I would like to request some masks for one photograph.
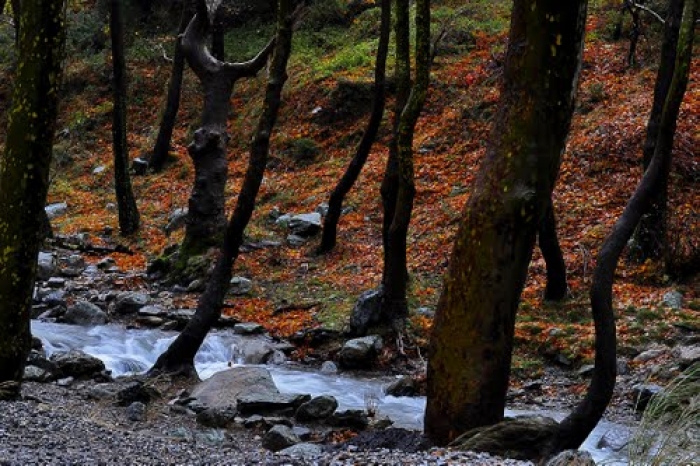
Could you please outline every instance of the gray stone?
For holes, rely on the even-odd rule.
[[[37,279],[42,280],[47,280],[56,273],[57,269],[55,256],[53,253],[39,252],[38,257]]]
[[[305,245],[307,241],[306,239],[298,235],[292,234],[291,234],[287,236],[287,241],[289,245],[295,247],[299,247]]]
[[[654,384],[640,384],[633,387],[632,391],[635,408],[639,413],[645,410],[652,397],[662,392],[662,388],[658,385]]]
[[[167,314],[167,311],[162,306],[155,304],[157,305],[147,305],[143,307],[138,310],[138,316],[154,316],[161,317]]]
[[[630,373],[630,368],[629,364],[626,360],[622,358],[618,358],[617,361],[617,374],[620,375],[629,375]]]
[[[135,422],[139,422],[145,420],[146,408],[146,404],[137,401],[132,403],[128,406],[126,411],[127,417],[130,421]]]
[[[629,431],[618,429],[612,429],[605,432],[605,433],[599,440],[596,447],[600,449],[608,449],[617,452],[622,451],[629,443],[631,436]]]
[[[657,346],[644,351],[632,359],[636,362],[647,362],[657,358],[664,355],[668,353],[669,348],[664,346]]]
[[[366,429],[369,424],[369,420],[367,414],[361,410],[347,410],[345,411],[338,411],[334,413],[326,419],[326,423],[334,427],[341,427],[361,430]]]
[[[94,304],[86,301],[79,301],[69,307],[63,317],[63,322],[71,324],[85,326],[104,325],[108,320],[107,315],[101,308]]]
[[[252,290],[253,284],[251,280],[247,278],[238,276],[239,277],[234,277],[230,280],[230,284],[229,288],[228,293],[237,296],[249,294]]]
[[[249,391],[238,396],[236,405],[238,410],[242,415],[261,414],[293,414],[296,409],[302,404],[310,400],[312,396],[305,394],[255,393]]]
[[[577,374],[582,377],[588,377],[592,375],[595,366],[592,364],[585,364],[578,369]]]
[[[305,442],[296,444],[278,451],[278,454],[306,460],[311,460],[323,454],[323,449],[318,445],[311,443],[307,443]]]
[[[240,366],[216,373],[210,378],[196,385],[190,394],[206,407],[236,407],[236,400],[241,396],[249,393],[266,394],[278,394],[279,392],[273,381],[269,371],[260,367]]]
[[[336,374],[338,373],[338,369],[335,363],[331,361],[325,361],[321,366],[320,371],[321,373],[326,374]]]
[[[303,441],[307,441],[311,439],[313,432],[310,428],[302,426],[294,425],[292,427],[294,433]]]
[[[274,353],[274,348],[270,342],[260,339],[253,339],[239,346],[239,355],[245,364],[265,364]]]
[[[366,291],[361,294],[352,310],[349,323],[351,334],[362,336],[366,334],[370,326],[378,323],[381,319],[381,306],[383,295],[383,289],[381,286],[376,289]]]
[[[66,257],[59,257],[59,270],[62,275],[68,277],[76,277],[80,276],[83,272],[86,266],[84,258],[79,254],[73,254]]]
[[[316,207],[315,212],[319,214],[323,217],[324,217],[328,214],[329,208],[329,207],[328,203],[321,203]]]
[[[288,228],[292,234],[303,237],[310,237],[320,232],[322,224],[321,214],[314,212],[312,213],[295,215],[288,221]]]
[[[61,387],[67,387],[71,386],[75,379],[74,377],[70,376],[68,377],[61,378],[56,381],[56,384]]]
[[[341,367],[356,369],[364,369],[369,367],[374,361],[382,347],[382,338],[376,335],[372,335],[364,337],[352,339],[346,342],[338,354],[338,359]]]
[[[116,261],[112,258],[111,257],[107,257],[97,262],[96,267],[100,270],[106,270],[111,268],[115,266],[116,265]]]
[[[165,323],[165,319],[155,316],[139,316],[136,320],[138,323],[146,327],[154,328],[159,327]]]
[[[45,209],[47,215],[50,220],[55,218],[66,213],[68,208],[67,203],[63,202],[58,203],[53,203],[46,206]]]
[[[185,227],[187,217],[188,213],[188,209],[184,208],[178,208],[169,214],[168,219],[168,223],[164,229],[167,236],[180,229]]]
[[[47,280],[46,285],[47,287],[56,289],[57,288],[62,288],[64,287],[66,283],[66,279],[62,277],[52,277]]]
[[[197,423],[205,427],[218,428],[225,428],[234,423],[234,421],[237,415],[237,410],[232,407],[229,406],[225,407],[214,407],[205,409],[197,414],[196,419]]]
[[[285,228],[287,228],[291,219],[293,216],[290,214],[284,214],[276,217],[275,222],[276,225]]]
[[[233,328],[233,333],[241,335],[252,335],[259,334],[263,333],[265,329],[262,325],[255,323],[236,323]]]
[[[334,413],[338,406],[337,400],[332,396],[318,396],[300,405],[296,411],[295,416],[296,420],[300,422],[311,422],[327,418]]]
[[[150,299],[148,295],[143,293],[129,292],[119,293],[116,299],[114,309],[116,313],[124,315],[137,313],[140,309],[147,305]]]
[[[700,345],[694,345],[692,346],[682,346],[678,347],[674,350],[674,354],[677,354],[678,361],[679,367],[683,370],[689,367],[696,362],[700,360]]]
[[[596,466],[595,462],[589,453],[585,451],[575,450],[566,450],[547,461],[545,466]]]
[[[682,309],[683,294],[676,290],[672,290],[664,294],[663,297],[662,304],[672,309],[677,310]]]
[[[94,174],[99,174],[103,173],[106,169],[107,168],[103,165],[101,165],[96,167],[95,167],[92,172]]]
[[[388,385],[385,390],[386,395],[397,396],[395,397],[404,396],[417,396],[419,391],[415,381],[412,377],[408,376],[402,376],[395,381]]]
[[[45,370],[39,367],[31,365],[29,365],[24,368],[24,372],[23,379],[27,381],[43,382],[47,380],[51,375]]]
[[[149,403],[154,399],[158,398],[162,395],[154,387],[139,380],[135,380],[126,384],[123,388],[119,389],[116,394],[117,404],[121,406],[127,406],[135,402],[140,402],[145,404]]]
[[[301,441],[294,433],[290,427],[283,425],[275,425],[262,437],[262,446],[267,449],[276,452],[297,444],[301,442]]]

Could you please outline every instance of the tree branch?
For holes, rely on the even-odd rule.
[[[663,17],[649,7],[639,4],[636,3],[632,1],[629,1],[628,3],[630,7],[646,12],[651,15],[656,19],[662,24],[665,24],[665,21]]]
[[[254,58],[246,62],[232,63],[227,62],[223,64],[225,70],[230,73],[235,74],[236,77],[253,77],[266,65],[268,58],[274,49],[275,41],[275,37],[268,42],[268,43]]]

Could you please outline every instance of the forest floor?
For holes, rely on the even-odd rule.
[[[247,236],[250,241],[277,240],[282,247],[249,251],[238,257],[233,274],[253,279],[253,294],[235,299],[224,312],[241,320],[261,323],[273,334],[286,338],[301,329],[322,327],[341,331],[359,294],[380,285],[382,207],[379,188],[387,153],[391,112],[387,112],[379,137],[363,173],[344,204],[351,210],[340,219],[338,247],[322,258],[313,254],[317,239],[299,248],[285,243],[286,232],[270,220],[270,212],[311,213],[328,195],[349,161],[364,126],[370,104],[365,90],[371,82],[378,13],[369,9],[349,25],[301,28],[296,39],[282,109],[272,140],[269,166]],[[568,273],[570,296],[564,303],[544,303],[545,263],[536,249],[518,315],[513,372],[517,382],[543,376],[554,362],[575,369],[592,361],[593,334],[588,293],[598,250],[640,179],[642,146],[653,93],[660,37],[649,25],[634,67],[625,65],[628,41],[610,41],[612,15],[595,1],[589,20],[577,109],[553,198]],[[423,307],[434,311],[456,228],[489,137],[490,124],[497,106],[507,33],[509,2],[485,2],[459,11],[453,2],[441,2],[435,9],[436,30],[443,23],[448,30],[433,68],[430,94],[416,131],[416,200],[408,241],[410,285],[409,355],[425,355],[430,325],[430,312],[416,312]],[[142,221],[141,231],[130,237],[119,237],[112,176],[110,63],[109,50],[87,51],[88,13],[77,9],[70,13],[69,47],[49,202],[67,202],[68,212],[52,221],[56,234],[87,233],[93,245],[126,245],[134,254],[111,254],[122,270],[145,271],[147,264],[182,239],[182,230],[167,236],[164,229],[173,210],[187,206],[194,173],[187,149],[201,109],[200,85],[187,70],[170,161],[163,173],[134,177],[133,184]],[[700,331],[700,280],[697,275],[675,280],[657,261],[638,264],[622,259],[615,276],[614,295],[621,355],[635,355],[652,343],[674,343],[680,333]],[[700,145],[700,61],[696,56],[678,123],[669,193],[671,253],[677,268],[690,267],[700,256],[700,214],[698,152]],[[130,83],[128,112],[129,144],[132,158],[149,154],[155,142],[168,79],[173,32],[152,30],[148,34],[133,32],[127,58]],[[238,84],[231,102],[229,157],[228,209],[231,213],[247,165],[250,136],[259,115],[265,76]],[[271,24],[251,24],[230,31],[226,39],[228,60],[245,60],[272,36]],[[2,23],[0,34],[0,124],[5,125],[13,59],[11,28]],[[683,294],[682,308],[674,309],[663,304],[664,293],[675,290]],[[146,286],[143,277],[112,284],[116,289],[134,291]],[[177,307],[194,308],[199,295],[179,294]],[[299,311],[274,313],[279,306],[299,306]],[[301,360],[313,350],[299,347],[296,356]]]

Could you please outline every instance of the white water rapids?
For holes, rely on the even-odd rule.
[[[148,329],[128,329],[115,325],[88,327],[32,321],[32,334],[42,340],[47,355],[60,351],[79,349],[102,360],[114,376],[144,372],[150,368],[175,337],[177,333]],[[365,395],[370,394],[378,399],[378,413],[395,421],[394,426],[422,430],[425,397],[396,397],[384,395],[383,388],[393,379],[387,378],[361,378],[338,374],[329,375],[272,365],[266,365],[281,393],[307,393],[313,396],[324,395],[334,396],[338,401],[340,409],[365,409]],[[206,379],[219,371],[227,369],[230,361],[235,363],[239,345],[246,345],[246,340],[259,337],[245,337],[224,331],[216,331],[209,334],[197,355],[195,365],[201,379]],[[620,465],[627,464],[623,454],[596,447],[600,439],[608,431],[628,431],[629,427],[602,421],[591,434],[582,447],[592,454],[597,463],[603,462],[607,465]],[[538,414],[561,420],[566,413],[535,411],[527,412],[507,410],[507,415]]]

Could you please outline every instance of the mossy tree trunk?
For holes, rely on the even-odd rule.
[[[126,121],[126,99],[127,91],[125,53],[124,48],[124,25],[122,0],[110,0],[110,31],[112,50],[113,72],[113,97],[114,101],[112,125],[115,187],[118,212],[120,233],[125,236],[133,234],[138,230],[140,221],[139,214],[132,188],[129,171],[129,164]]]
[[[568,1],[550,0],[533,3],[522,0],[516,0],[513,6],[501,101],[485,156],[460,222],[433,325],[429,356],[425,431],[436,444],[445,444],[469,429],[499,422],[503,417],[510,370],[516,313],[536,238],[553,190],[570,125],[580,67],[587,5],[585,0]]]
[[[149,169],[156,173],[161,171],[167,159],[171,146],[172,136],[180,103],[182,82],[184,70],[185,59],[181,44],[181,35],[191,20],[193,14],[189,5],[185,2],[183,9],[174,52],[171,75],[166,100],[166,105],[161,122],[156,142],[152,153],[149,159]]]
[[[234,211],[227,225],[222,249],[217,259],[213,273],[199,301],[195,315],[182,332],[163,354],[158,359],[150,372],[154,374],[164,372],[194,375],[194,358],[205,337],[220,316],[224,298],[228,290],[232,267],[239,253],[244,231],[253,213],[256,199],[263,177],[268,155],[271,135],[275,125],[281,101],[281,93],[287,77],[286,68],[291,49],[293,22],[291,14],[291,0],[280,0],[278,10],[278,23],[276,36],[263,109],[252,141],[249,164]]]
[[[23,26],[19,42],[18,62],[5,144],[5,153],[0,159],[0,396],[17,395],[30,345],[30,311],[39,247],[42,240],[40,229],[47,193],[65,40],[65,2],[61,0],[25,0],[21,19]]]
[[[185,264],[188,257],[200,254],[213,247],[220,248],[226,224],[224,191],[228,172],[228,165],[226,149],[228,138],[226,127],[230,106],[230,100],[234,85],[239,79],[255,76],[265,65],[273,47],[273,42],[269,43],[258,55],[249,61],[240,63],[232,63],[219,61],[210,54],[206,45],[206,39],[210,29],[209,13],[205,2],[198,1],[196,14],[183,34],[182,45],[188,63],[202,84],[204,95],[204,107],[201,120],[201,127],[194,133],[194,141],[189,145],[188,150],[195,168],[194,185],[190,196],[185,236],[180,249],[179,264]]]
[[[643,151],[643,167],[647,169],[654,154],[659,136],[660,119],[671,83],[674,72],[680,26],[684,5],[684,0],[670,0],[664,30],[660,61],[655,84],[653,104],[648,120],[646,136]],[[662,258],[666,249],[667,213],[667,198],[669,169],[664,173],[660,187],[654,194],[648,211],[643,215],[634,237],[634,248],[631,252],[634,258],[642,262],[648,259],[655,259]]]
[[[407,238],[415,194],[413,152],[413,139],[415,127],[427,96],[430,77],[431,57],[430,24],[430,0],[417,0],[415,21],[416,31],[416,50],[415,54],[416,64],[415,82],[410,88],[410,93],[405,106],[398,118],[398,125],[395,132],[398,170],[396,197],[394,212],[386,236],[382,309],[382,313],[392,322],[395,331],[400,332],[408,315],[407,294]],[[403,36],[402,41],[407,41],[409,26],[408,16],[409,2],[401,0],[397,3],[396,37]],[[410,68],[410,58],[403,52],[400,58],[403,62],[402,67]],[[402,71],[403,79],[410,78],[409,71]]]
[[[341,215],[344,198],[353,186],[365,164],[380,127],[384,112],[385,104],[386,66],[391,28],[391,0],[381,0],[381,17],[380,34],[376,58],[372,108],[369,120],[362,138],[356,149],[355,155],[341,178],[330,195],[328,211],[324,220],[322,236],[317,252],[323,254],[331,251],[336,245],[338,223]]]

